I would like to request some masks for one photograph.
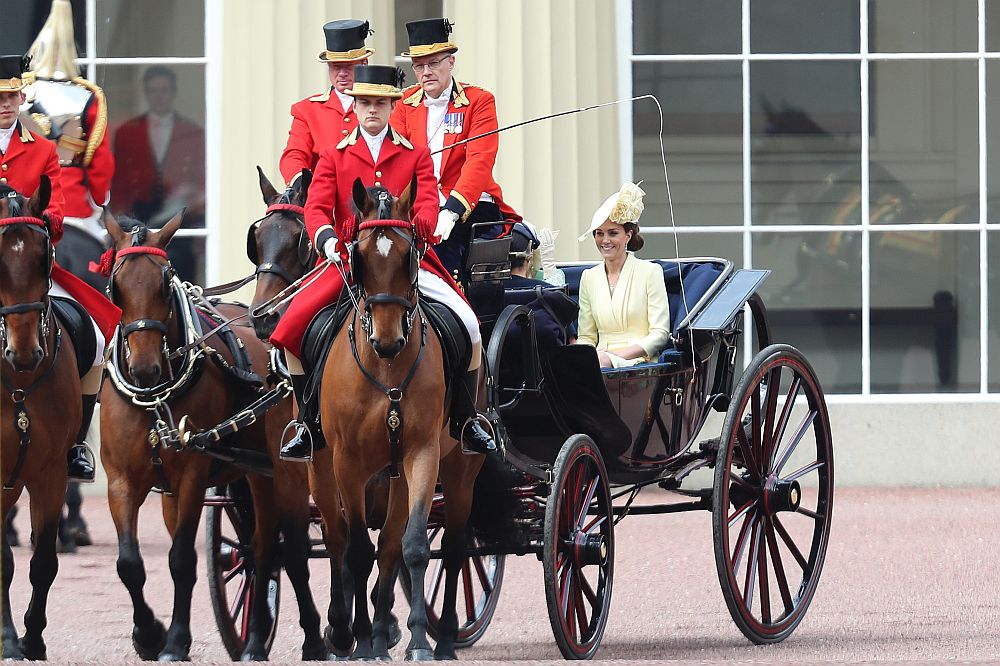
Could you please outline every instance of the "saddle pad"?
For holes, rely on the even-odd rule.
[[[97,352],[97,341],[90,317],[82,305],[68,298],[52,296],[51,302],[57,318],[72,339],[76,356],[78,372],[81,378],[87,374],[91,368]]]
[[[442,346],[446,384],[450,384],[450,379],[467,368],[471,360],[471,340],[463,323],[446,305],[425,299],[421,301],[422,307],[431,325],[438,334]]]

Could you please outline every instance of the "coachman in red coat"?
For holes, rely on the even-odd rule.
[[[400,136],[388,122],[394,100],[401,96],[398,86],[403,74],[397,68],[383,66],[358,66],[355,71],[355,84],[349,91],[357,100],[361,126],[336,145],[322,151],[311,185],[305,211],[306,227],[314,245],[324,257],[342,265],[347,256],[345,244],[356,236],[356,218],[352,203],[353,185],[358,178],[365,187],[382,187],[397,197],[416,179],[418,196],[411,211],[418,236],[426,242],[432,241],[437,215],[437,191],[430,154],[426,147],[416,147]],[[316,422],[316,409],[302,400],[305,378],[299,361],[301,339],[306,327],[319,310],[337,299],[344,285],[340,270],[332,262],[323,274],[293,299],[271,337],[271,343],[285,351],[300,409],[296,435],[280,451],[285,459],[308,460],[315,445],[322,446],[322,434]],[[445,303],[459,314],[468,329],[474,346],[470,383],[477,385],[481,351],[481,339],[475,314],[430,248],[421,262],[418,283],[421,293]],[[475,422],[466,429],[470,446],[486,447],[493,440]],[[471,395],[471,414],[463,414],[458,430],[475,412],[475,391],[473,387]],[[472,441],[474,434],[487,441]]]
[[[440,188],[440,213],[436,234],[444,239],[436,250],[442,262],[454,275],[461,269],[473,223],[507,221],[512,224],[523,219],[503,199],[501,188],[492,177],[500,140],[496,134],[451,148],[456,142],[498,129],[495,97],[483,88],[458,82],[452,75],[457,47],[451,40],[452,25],[447,19],[437,18],[406,23],[410,48],[401,55],[411,58],[418,85],[405,89],[402,100],[394,110],[390,123],[416,146],[425,145],[431,149]]]
[[[291,108],[292,122],[287,143],[279,162],[280,172],[289,186],[305,167],[314,172],[321,153],[325,148],[335,146],[351,134],[358,125],[353,98],[345,92],[354,84],[354,65],[366,65],[376,50],[365,45],[366,38],[373,33],[367,21],[348,19],[329,22],[323,26],[327,49],[319,53],[318,60],[328,65],[331,88],[326,92],[312,96],[295,103]]]
[[[21,56],[0,56],[0,174],[0,184],[13,189],[27,197],[32,196],[40,185],[42,176],[48,176],[52,187],[50,202],[45,214],[49,220],[53,245],[62,238],[65,199],[56,145],[24,127],[18,119],[18,106],[24,102],[23,88],[30,83],[30,75],[23,74],[23,61]],[[83,380],[84,421],[75,446],[68,453],[69,476],[71,480],[94,481],[94,468],[85,451],[87,447],[83,440],[92,419],[94,402],[103,369],[103,355],[105,343],[111,339],[122,312],[102,295],[77,277],[55,264],[52,271],[53,293],[57,295],[67,295],[83,305],[94,321],[97,338],[97,351],[93,366]]]

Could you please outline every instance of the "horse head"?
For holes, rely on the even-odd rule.
[[[4,358],[17,372],[34,372],[46,355],[50,306],[48,294],[53,258],[50,224],[42,217],[51,196],[51,185],[48,177],[43,175],[39,186],[32,197],[27,199],[7,185],[0,186],[0,342],[4,347]]]
[[[150,229],[142,222],[123,216],[117,220],[107,211],[104,217],[104,224],[112,240],[109,261],[105,262],[109,271],[108,296],[122,311],[121,335],[129,372],[139,387],[146,388],[156,386],[160,379],[163,363],[169,364],[167,338],[172,317],[174,292],[172,282],[174,271],[166,252],[166,247],[180,226],[183,214],[182,210],[158,230]]]
[[[275,308],[265,313],[258,313],[258,309],[303,275],[315,265],[317,257],[304,222],[304,207],[313,172],[305,168],[292,185],[282,193],[278,193],[259,166],[258,170],[261,193],[267,208],[265,216],[251,225],[248,231],[247,242],[247,256],[256,266],[256,287],[250,310],[250,320],[258,337],[266,342],[274,330],[282,313]]]
[[[353,202],[357,210],[358,236],[351,253],[351,275],[365,302],[365,316],[362,320],[369,342],[381,358],[395,358],[406,344],[416,308],[417,298],[417,274],[422,251],[410,216],[412,205],[416,197],[416,178],[397,199],[382,187],[365,188],[360,179],[355,180],[353,187]]]

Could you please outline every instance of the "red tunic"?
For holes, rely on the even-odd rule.
[[[417,177],[417,197],[412,214],[419,234],[426,239],[432,232],[437,219],[438,203],[432,162],[427,148],[415,148],[390,128],[381,146],[377,164],[373,162],[368,146],[358,129],[338,144],[323,150],[312,181],[306,206],[306,227],[315,245],[321,250],[325,240],[331,236],[330,222],[334,223],[338,237],[344,239],[353,237],[354,216],[351,193],[355,179],[360,177],[366,187],[380,185],[397,197]],[[338,298],[343,286],[343,280],[337,268],[331,265],[321,277],[295,296],[282,316],[271,338],[271,343],[300,357],[301,339],[307,326],[318,311]],[[424,256],[421,267],[442,277],[460,294],[459,288],[430,249]],[[346,252],[341,256],[346,260]]]
[[[107,204],[115,167],[107,132],[102,130],[103,134],[89,164],[81,167],[71,166],[63,167],[62,182],[66,202],[65,215],[70,217],[87,218],[95,213],[90,201],[91,199],[99,207]],[[103,100],[95,96],[91,98],[86,107],[86,122],[84,126],[89,137],[96,129],[99,119],[106,123],[107,111],[103,104]]]
[[[339,98],[331,88],[329,92],[304,99],[292,105],[291,112],[293,119],[287,143],[279,161],[279,170],[288,185],[305,168],[315,171],[321,153],[325,148],[336,146],[359,125],[352,105],[346,114]]]
[[[1,182],[10,186],[26,197],[31,197],[39,186],[41,175],[48,175],[52,183],[52,194],[47,212],[55,227],[61,228],[63,216],[64,196],[60,178],[65,171],[60,169],[56,153],[55,144],[29,131],[18,123],[7,150],[0,158]],[[56,264],[53,268],[52,277],[54,282],[62,287],[90,313],[106,338],[109,342],[120,320],[122,312],[103,295],[72,274]],[[62,234],[54,233],[53,242],[57,244]]]
[[[484,192],[490,194],[506,219],[516,222],[522,219],[503,199],[501,189],[492,176],[499,145],[498,135],[494,134],[441,152],[440,190],[446,200],[451,197],[460,204],[461,220],[466,220]],[[446,113],[461,115],[461,132],[445,132],[443,144],[445,148],[459,141],[497,129],[498,123],[494,96],[482,88],[453,81],[452,98]],[[423,89],[418,85],[405,90],[401,102],[396,105],[389,122],[416,146],[427,146],[427,108],[423,102]]]

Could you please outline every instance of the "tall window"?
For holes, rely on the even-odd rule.
[[[655,93],[664,108],[665,142],[681,255],[723,255],[742,265],[774,269],[763,289],[776,339],[800,346],[814,363],[828,392],[853,394],[1000,393],[1000,283],[1000,178],[993,176],[1000,167],[1000,102],[988,99],[990,88],[1000,88],[1000,0],[683,0],[618,0],[629,67],[621,92],[631,95]],[[653,234],[644,255],[674,256],[657,136],[656,106],[640,102],[622,122],[622,140],[631,148],[626,177],[645,180],[648,196],[644,230]]]

